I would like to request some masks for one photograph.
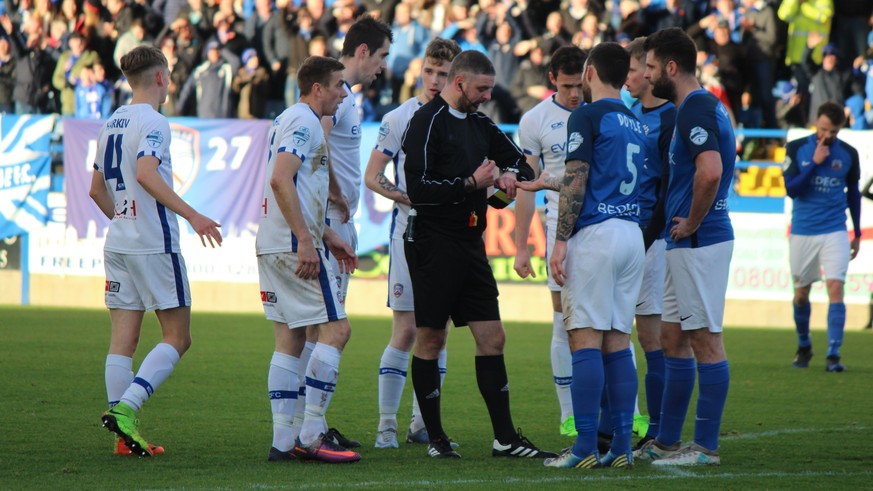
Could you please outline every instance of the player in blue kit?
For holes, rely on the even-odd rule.
[[[669,150],[669,178],[665,201],[666,235],[666,275],[661,328],[661,337],[666,367],[660,426],[656,439],[645,443],[634,455],[652,461],[655,466],[719,464],[718,437],[730,379],[722,334],[724,304],[734,237],[727,204],[736,156],[735,139],[728,112],[718,99],[701,87],[695,75],[697,51],[693,42],[680,28],[660,30],[647,38],[644,46],[647,52],[645,77],[652,85],[653,96],[673,101],[677,106],[677,120]],[[700,377],[693,443],[684,446],[680,442],[682,429],[695,384],[695,370]]]
[[[847,310],[843,301],[845,279],[849,261],[855,258],[859,250],[861,234],[860,214],[861,208],[861,193],[859,189],[860,169],[859,155],[856,149],[836,137],[845,120],[843,107],[836,103],[828,102],[821,105],[817,112],[815,134],[787,143],[784,176],[787,194],[793,201],[790,241],[789,245],[791,271],[794,283],[794,316],[799,346],[792,366],[806,369],[813,354],[809,334],[809,322],[811,311],[809,296],[811,284],[821,279],[822,268],[825,276],[829,300],[827,320],[828,345],[826,368],[827,372],[843,372],[840,353]],[[854,238],[849,242],[846,225],[845,211],[848,206],[854,228]]]
[[[629,345],[635,304],[643,275],[644,247],[639,222],[638,194],[646,144],[643,126],[620,99],[620,90],[627,77],[630,56],[618,43],[601,43],[590,52],[583,70],[583,95],[588,104],[573,111],[567,123],[568,132],[566,166],[560,187],[559,210],[555,245],[549,263],[553,278],[562,287],[561,296],[565,327],[568,331],[573,366],[571,392],[577,436],[575,444],[558,456],[544,460],[545,466],[586,468],[607,467],[626,467],[632,465],[631,440],[637,379]],[[599,458],[597,448],[598,415],[604,385],[608,394],[613,432],[612,446],[605,456]],[[520,183],[519,188],[534,192],[540,186]]]
[[[636,323],[638,340],[645,353],[647,368],[645,379],[646,399],[649,421],[648,428],[640,443],[653,439],[658,432],[664,380],[664,356],[660,340],[665,266],[665,249],[662,189],[666,189],[669,170],[667,165],[670,142],[676,120],[676,108],[672,102],[652,95],[652,85],[644,78],[646,54],[644,47],[645,37],[632,40],[626,48],[631,58],[626,86],[630,94],[638,100],[630,109],[644,125],[649,143],[646,149],[646,158],[640,178],[639,204],[640,208],[640,226],[643,230],[646,247],[646,257],[642,285],[636,305]]]

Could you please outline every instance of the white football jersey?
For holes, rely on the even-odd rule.
[[[320,118],[306,103],[297,103],[284,111],[274,120],[270,134],[270,147],[264,189],[264,198],[261,203],[262,215],[256,239],[256,254],[297,252],[297,239],[279,208],[271,186],[270,181],[278,154],[284,152],[298,156],[303,161],[294,178],[302,214],[313,240],[316,249],[323,249],[322,239],[325,223],[329,179],[327,150]]]
[[[406,155],[401,148],[403,136],[414,113],[422,106],[417,97],[413,97],[385,115],[382,120],[379,130],[375,150],[392,157],[394,165],[395,185],[399,191],[406,192],[404,165]],[[393,221],[391,229],[391,237],[401,239],[405,231],[410,207],[401,203],[395,202],[394,206]]]
[[[147,103],[122,106],[116,110],[101,128],[98,137],[94,169],[104,174],[106,186],[115,205],[115,215],[111,220],[105,243],[105,251],[130,254],[179,253],[179,226],[176,214],[154,199],[137,181],[137,159],[143,156],[155,156],[160,162],[157,169],[161,178],[172,188],[173,178],[170,150],[171,133],[168,120]]]
[[[564,173],[566,156],[567,124],[571,110],[557,103],[553,95],[540,103],[522,116],[519,126],[519,141],[525,155],[539,156],[542,167],[552,176],[562,180]],[[546,212],[548,218],[557,219],[559,191],[546,190]]]
[[[361,120],[355,102],[355,98],[350,86],[345,83],[347,95],[342,101],[333,119],[334,126],[328,137],[328,141],[330,149],[330,158],[332,162],[334,174],[342,192],[348,199],[350,210],[350,217],[354,217],[358,206],[362,182],[360,149],[361,141]],[[327,218],[338,219],[342,218],[341,214],[333,205],[329,205]]]

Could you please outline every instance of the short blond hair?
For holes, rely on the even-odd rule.
[[[120,67],[128,82],[133,87],[139,87],[145,82],[152,69],[157,68],[168,67],[168,62],[161,50],[153,46],[142,45],[135,48],[123,56],[120,61]]]

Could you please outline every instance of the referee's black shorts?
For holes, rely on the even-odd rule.
[[[421,227],[416,232],[415,243],[405,242],[405,251],[413,288],[416,323],[418,327],[444,329],[450,316],[455,326],[466,326],[469,322],[499,320],[498,289],[485,252],[484,243],[480,235],[466,241],[425,230]]]

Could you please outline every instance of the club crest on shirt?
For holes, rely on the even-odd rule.
[[[843,165],[841,160],[837,159],[836,159],[832,161],[831,165],[831,169],[837,171],[841,169]]]
[[[378,141],[384,141],[384,140],[390,133],[390,127],[389,123],[386,121],[380,125],[378,132]]]
[[[295,145],[301,146],[307,142],[310,138],[310,133],[308,128],[304,127],[300,127],[294,131],[292,135],[293,140]]]
[[[159,148],[163,144],[164,140],[163,134],[158,130],[154,130],[149,133],[146,137],[147,142],[151,148]]]
[[[569,135],[568,140],[568,153],[576,150],[580,147],[584,140],[580,133],[574,132]]]
[[[708,137],[708,133],[702,127],[696,126],[690,131],[689,138],[691,142],[698,146],[703,144],[707,141]]]
[[[402,284],[398,283],[397,283],[393,285],[393,294],[395,298],[399,298],[403,294],[404,288]]]

